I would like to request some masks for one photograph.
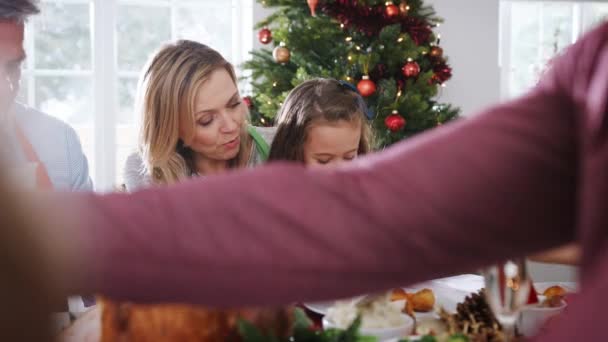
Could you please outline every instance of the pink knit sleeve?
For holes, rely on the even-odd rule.
[[[76,290],[101,292],[114,297],[145,301],[183,301],[223,306],[281,304],[297,300],[324,299],[402,285],[426,279],[465,271],[508,256],[523,255],[574,240],[576,226],[580,128],[583,116],[572,83],[583,82],[570,65],[588,45],[578,43],[557,65],[542,84],[525,97],[489,109],[482,113],[424,134],[385,151],[359,160],[338,170],[314,171],[295,165],[278,164],[247,171],[192,181],[168,188],[149,189],[132,194],[95,195],[67,194],[62,197],[62,205],[70,205],[81,213],[79,226],[90,265],[83,271],[84,281]],[[602,71],[608,80],[608,69]]]

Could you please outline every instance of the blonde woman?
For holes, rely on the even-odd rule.
[[[270,143],[274,134],[274,128],[255,128],[248,125],[248,113],[237,88],[237,79],[232,65],[216,51],[207,46],[193,41],[182,40],[164,46],[150,61],[140,82],[138,101],[138,107],[143,119],[140,135],[139,152],[128,157],[125,168],[125,185],[128,192],[153,184],[170,184],[194,176],[217,174],[232,168],[252,166],[262,162],[267,158]]]

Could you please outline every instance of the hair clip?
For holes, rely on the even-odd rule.
[[[341,86],[346,88],[360,95],[360,94],[357,88],[352,84],[343,80],[339,80],[338,82]]]
[[[365,113],[367,118],[369,119],[367,120],[371,120],[373,119],[375,115],[373,111],[366,105],[365,107],[366,111],[366,113]]]
[[[361,107],[363,109],[366,116],[369,120],[372,120],[374,118],[374,114],[372,110],[368,107],[364,99],[359,95],[358,98],[359,96],[358,102],[359,100],[359,107]]]

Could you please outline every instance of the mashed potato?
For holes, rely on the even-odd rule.
[[[362,328],[366,329],[389,328],[401,326],[407,322],[407,318],[402,313],[398,306],[391,304],[391,291],[386,294],[379,296],[372,301],[368,303],[358,305],[359,300],[350,300],[338,301],[328,310],[326,318],[332,322],[338,327],[344,329],[351,325],[354,320],[360,315],[362,320]]]

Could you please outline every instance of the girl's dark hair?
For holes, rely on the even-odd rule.
[[[358,152],[359,156],[368,153],[371,147],[371,129],[367,122],[366,117],[367,108],[363,99],[351,86],[334,79],[325,79],[319,78],[306,81],[296,87],[289,93],[276,118],[276,124],[277,130],[270,151],[269,160],[279,160],[304,161],[303,149],[311,123],[323,120],[330,122],[335,122],[340,120],[353,121],[360,120],[362,129]]]

